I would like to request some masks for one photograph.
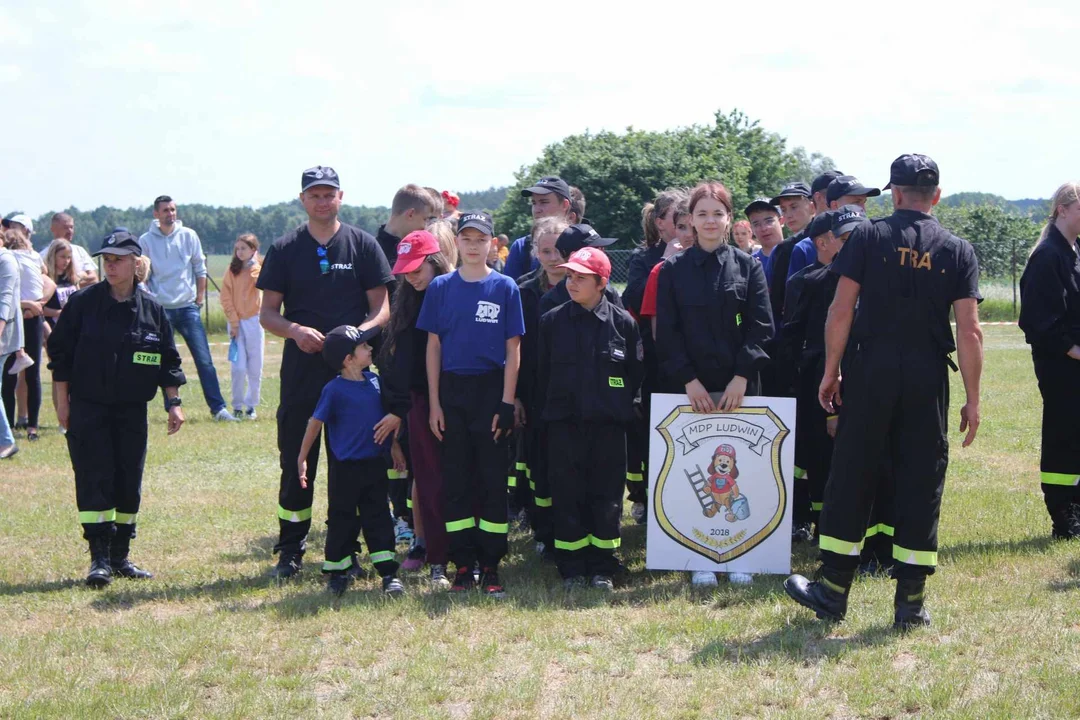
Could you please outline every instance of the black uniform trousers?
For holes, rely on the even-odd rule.
[[[85,539],[116,535],[131,538],[135,537],[135,522],[140,508],[142,479],[147,446],[147,403],[102,404],[88,401],[72,396],[70,400],[70,417],[66,438],[75,476],[76,500]]]
[[[824,354],[816,353],[803,357],[798,378],[795,464],[804,471],[804,479],[795,483],[801,492],[793,492],[793,521],[797,524],[809,521],[818,522],[823,503],[824,489],[829,474],[834,441],[827,431],[828,416],[818,400],[818,392],[824,369]]]
[[[393,515],[397,518],[405,519],[411,527],[413,523],[412,510],[412,485],[411,460],[409,446],[409,438],[407,418],[402,418],[401,431],[399,435],[399,441],[406,460],[406,469],[403,473],[394,469],[392,461],[384,462],[386,476],[389,480],[388,487],[388,496]]]
[[[1057,530],[1066,530],[1071,505],[1080,503],[1080,433],[1076,432],[1075,419],[1080,403],[1080,362],[1062,353],[1051,353],[1035,350],[1033,354],[1034,368],[1043,402],[1040,463],[1041,485],[1046,506]]]
[[[386,501],[389,481],[387,475],[385,459],[381,456],[359,460],[339,460],[331,454],[328,459],[328,508],[327,535],[325,548],[326,560],[323,565],[323,572],[344,572],[352,566],[352,557],[361,528],[368,546],[371,560],[377,573],[383,577],[395,575],[399,567],[395,555],[395,532],[393,522],[387,512]]]
[[[896,492],[892,500],[894,576],[899,579],[917,579],[933,573],[937,563],[937,530],[948,455],[947,427],[948,381],[945,359],[942,353],[927,349],[912,349],[884,343],[874,348],[855,348],[844,387],[844,400],[820,522],[820,545],[824,567],[843,573],[857,568],[875,502],[881,461],[886,461],[894,472]]]
[[[623,425],[611,423],[581,423],[557,420],[548,425],[548,453],[552,493],[555,545],[559,572],[563,578],[599,575],[612,576],[619,566],[613,552],[620,546],[620,522],[625,466],[627,433]]]
[[[312,416],[324,386],[336,375],[323,360],[320,353],[308,354],[300,350],[293,340],[287,340],[284,347],[280,377],[281,398],[277,414],[277,440],[281,470],[278,513],[279,523],[279,540],[274,549],[275,553],[303,554],[306,549],[306,538],[310,529],[314,490],[320,452],[319,439],[314,443],[307,457],[308,488],[301,488],[297,470],[297,461],[308,422]],[[382,472],[386,473],[385,461]]]
[[[440,379],[440,399],[445,421],[442,446],[444,483],[444,518],[448,535],[448,558],[458,568],[472,568],[477,560],[485,567],[496,567],[507,551],[507,442],[505,437],[495,442],[491,426],[501,402],[503,387],[503,370],[477,375],[466,375],[443,372]]]
[[[527,432],[527,438],[529,461],[527,474],[529,487],[533,500],[532,524],[535,541],[543,544],[549,549],[554,547],[554,529],[552,517],[552,493],[549,481],[548,434],[548,425],[537,417],[531,424]]]

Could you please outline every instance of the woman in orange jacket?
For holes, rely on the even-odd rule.
[[[256,281],[260,273],[259,242],[254,234],[246,233],[238,236],[234,248],[234,254],[229,268],[225,273],[221,289],[220,300],[229,324],[229,332],[236,349],[231,344],[229,357],[232,368],[232,395],[234,414],[237,418],[256,419],[256,407],[260,402],[261,377],[264,355],[264,331],[260,324],[261,291],[256,288]]]

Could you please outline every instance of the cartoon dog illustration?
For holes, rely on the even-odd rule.
[[[705,514],[709,517],[714,516],[721,505],[726,509],[725,518],[728,522],[733,522],[738,519],[745,519],[748,509],[736,514],[735,504],[741,497],[736,481],[739,476],[736,460],[736,453],[734,447],[728,444],[721,444],[715,451],[709,467],[708,489],[717,503],[709,507]],[[745,505],[745,498],[739,505]]]

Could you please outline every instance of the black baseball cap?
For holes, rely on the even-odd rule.
[[[827,211],[815,215],[805,230],[805,236],[813,240],[819,236],[831,231],[833,224],[833,213],[836,211]]]
[[[864,209],[857,205],[845,205],[832,212],[833,216],[832,233],[838,238],[844,234],[853,230],[859,225],[867,221]]]
[[[351,325],[341,325],[327,333],[323,343],[322,356],[325,362],[334,370],[340,370],[343,366],[345,357],[353,353],[356,347],[364,343],[369,342],[380,334],[381,328],[376,326],[363,330]]]
[[[136,237],[125,230],[117,230],[102,239],[101,248],[91,255],[98,256],[105,254],[120,255],[127,255],[132,254],[138,256],[142,256],[142,250]]]
[[[762,197],[754,200],[744,208],[744,215],[748,217],[751,212],[767,210],[772,212],[778,216],[780,215],[780,211],[769,198]]]
[[[459,233],[466,228],[473,228],[479,230],[489,236],[494,236],[494,231],[493,220],[490,214],[482,211],[471,211],[459,216],[457,232]]]
[[[939,185],[940,176],[938,167],[935,161],[928,156],[919,154],[904,154],[893,161],[890,170],[890,180],[884,189],[889,190],[893,184],[901,186],[932,187]]]
[[[333,168],[326,166],[315,166],[304,171],[302,177],[302,182],[301,193],[314,186],[322,185],[341,189],[339,176]]]
[[[847,175],[838,177],[831,182],[827,188],[826,193],[827,202],[831,203],[846,195],[858,196],[875,197],[881,195],[881,190],[877,188],[867,188],[854,176]]]
[[[570,189],[568,183],[562,179],[556,176],[544,176],[534,185],[521,191],[522,197],[529,197],[535,194],[543,194],[556,193],[566,200],[570,200]]]
[[[811,193],[815,194],[826,190],[830,183],[835,179],[842,176],[844,174],[837,170],[829,170],[820,174],[814,178],[811,184]]]
[[[772,205],[778,205],[781,198],[792,197],[802,197],[808,199],[812,198],[812,193],[810,187],[805,183],[800,181],[790,183],[784,186],[780,193],[769,201]]]
[[[560,234],[556,242],[556,248],[564,257],[568,257],[573,253],[585,247],[602,248],[619,241],[615,238],[604,238],[588,224],[579,224],[571,225]]]

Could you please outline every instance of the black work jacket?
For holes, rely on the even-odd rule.
[[[1020,281],[1021,306],[1019,324],[1027,342],[1035,353],[1065,354],[1075,345],[1080,345],[1080,260],[1075,249],[1055,226],[1051,225],[1047,237],[1037,245],[1028,260]]]

